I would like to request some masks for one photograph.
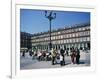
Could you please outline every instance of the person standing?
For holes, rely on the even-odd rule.
[[[23,51],[22,56],[25,57],[25,51]]]
[[[61,56],[59,57],[62,57],[62,65],[65,65],[65,57],[64,54],[65,52],[62,47],[60,51]]]
[[[60,55],[60,65],[63,66],[63,57],[64,56]]]
[[[75,64],[76,52],[73,47],[72,49],[71,60],[73,64]]]
[[[80,60],[79,62],[80,58],[80,51],[77,47],[76,52],[76,64],[79,64]]]
[[[52,48],[51,52],[52,58],[52,65],[56,64],[55,63],[56,55],[56,50]]]
[[[68,57],[69,55],[68,50],[66,48],[66,53]]]
[[[42,55],[40,50],[38,50],[38,54],[37,54],[39,62],[41,59],[41,55]]]
[[[29,50],[29,55],[32,56],[32,52],[33,51]]]

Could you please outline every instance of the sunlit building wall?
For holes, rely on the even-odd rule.
[[[51,34],[52,46],[53,48],[60,49],[62,47],[65,49],[69,49],[73,47],[75,48],[76,47],[80,49],[90,49],[90,24],[79,24],[81,25],[77,25],[69,27],[61,28],[56,30],[52,30]],[[43,32],[35,34],[33,34],[32,38],[31,36],[32,49],[36,49],[47,50],[49,49],[50,35],[48,30],[47,32]]]

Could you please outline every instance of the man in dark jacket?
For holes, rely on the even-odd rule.
[[[80,56],[80,51],[77,47],[76,52],[76,64],[79,64]]]

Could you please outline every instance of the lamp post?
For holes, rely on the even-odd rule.
[[[51,21],[56,18],[56,13],[54,13],[51,11],[49,12],[45,11],[45,17],[49,20],[50,26],[49,28],[50,32],[49,30],[50,38],[49,48],[51,51],[52,46],[51,39]]]

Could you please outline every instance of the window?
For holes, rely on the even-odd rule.
[[[53,44],[55,44],[55,41],[52,41]]]
[[[76,42],[78,42],[78,38],[76,38]]]
[[[72,39],[69,39],[69,42],[72,43]]]
[[[82,42],[82,38],[79,38],[79,41]]]
[[[68,33],[68,30],[65,30],[65,33]]]
[[[69,37],[72,37],[72,34],[69,34]]]
[[[70,43],[70,39],[67,39],[67,43]]]
[[[80,32],[82,28],[79,28],[79,30]]]
[[[86,41],[86,37],[84,37],[84,41]]]
[[[64,40],[61,40],[61,44],[65,43],[64,42]]]
[[[65,33],[65,29],[64,31],[61,32],[64,33]]]
[[[70,31],[72,30],[68,30],[68,33],[72,32]]]
[[[90,27],[86,27],[86,30],[90,29]]]
[[[55,39],[57,39],[57,36],[55,36]]]
[[[74,37],[73,42],[76,42],[76,38],[75,39]]]
[[[85,30],[84,26],[82,29],[83,30]]]
[[[90,37],[87,37],[87,41],[90,41]]]
[[[90,35],[90,31],[88,31],[88,35]]]
[[[59,40],[59,44],[61,44],[61,40]]]
[[[63,35],[63,38],[65,38],[65,35]]]
[[[66,34],[65,37],[66,38],[69,36]]]
[[[66,43],[66,40],[64,40],[64,43]]]
[[[82,38],[78,38],[78,42],[82,42],[81,41],[80,39]]]
[[[58,38],[61,39],[61,38],[60,34]]]
[[[83,33],[81,32],[79,32],[79,36],[82,36]]]
[[[78,30],[76,27],[75,31],[77,32]]]
[[[51,37],[51,40],[53,40],[53,37]]]
[[[65,39],[65,40],[67,44],[67,39]]]
[[[75,33],[73,33],[72,36],[75,37]]]
[[[60,32],[57,33],[60,34]]]
[[[63,37],[63,35],[61,35],[61,40]]]
[[[75,37],[78,37],[78,33],[75,33]]]
[[[68,38],[70,38],[70,34],[68,34]]]
[[[72,29],[71,32],[74,32],[74,29]]]

